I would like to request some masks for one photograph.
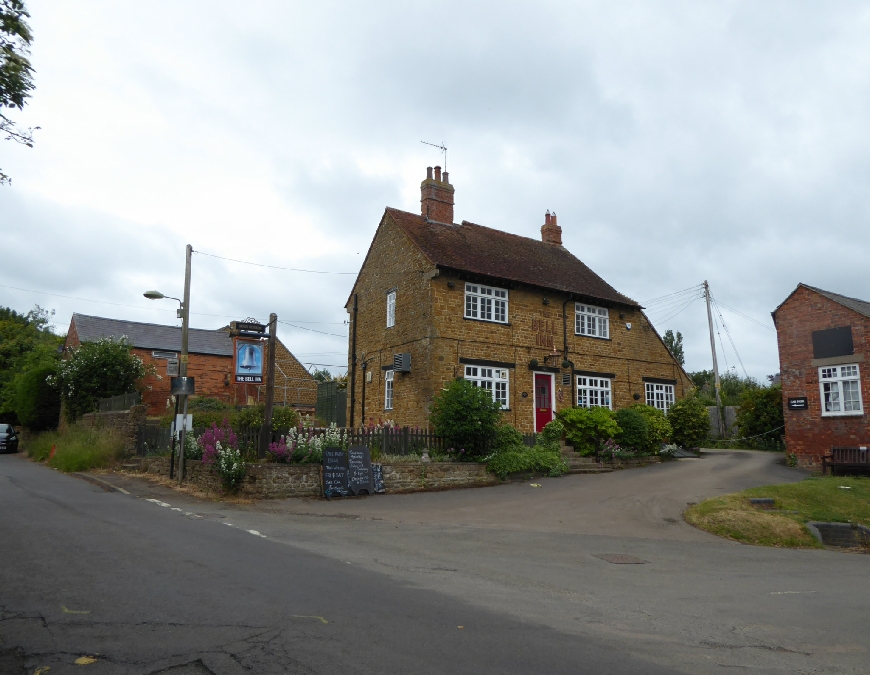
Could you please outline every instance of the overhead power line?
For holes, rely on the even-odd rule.
[[[194,253],[200,255],[241,264],[279,270],[297,272],[318,274],[331,275],[356,275],[358,272],[343,272],[316,270],[312,270],[297,268],[293,268],[234,259],[226,257],[194,250]]]
[[[717,300],[711,297],[718,305],[725,308],[734,313],[764,328],[773,332],[776,332],[776,329],[761,322],[739,311],[732,308]]]
[[[642,305],[646,307],[659,303],[679,295],[700,291],[703,287],[702,283],[692,287],[647,300],[641,302]]]
[[[299,329],[326,335],[344,338],[347,338],[347,335],[343,335],[325,332],[301,326],[285,321],[278,320],[278,323],[284,324]]]

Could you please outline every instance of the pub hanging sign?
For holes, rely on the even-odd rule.
[[[246,383],[261,384],[263,380],[264,362],[264,342],[257,340],[234,338],[234,370],[236,383]]]

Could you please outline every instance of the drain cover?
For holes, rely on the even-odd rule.
[[[634,556],[626,554],[591,554],[595,557],[614,564],[643,564],[649,562]]]

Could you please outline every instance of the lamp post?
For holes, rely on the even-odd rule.
[[[183,300],[170,296],[166,296],[158,291],[148,291],[142,295],[150,300],[166,299],[173,299],[178,301],[180,306],[177,312],[177,317],[182,319],[181,353],[179,367],[179,377],[186,377],[188,364],[189,314],[192,247],[189,243],[186,247],[186,261]],[[176,401],[176,416],[178,412],[179,402],[182,406],[182,418],[180,447],[178,465],[178,483],[182,482],[184,475],[184,448],[186,433],[188,394],[180,394]]]

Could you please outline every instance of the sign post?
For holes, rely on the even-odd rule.
[[[273,407],[274,399],[274,386],[277,316],[275,313],[271,313],[269,318],[267,350],[266,385],[264,419],[259,447],[258,458],[264,458],[271,437]]]

